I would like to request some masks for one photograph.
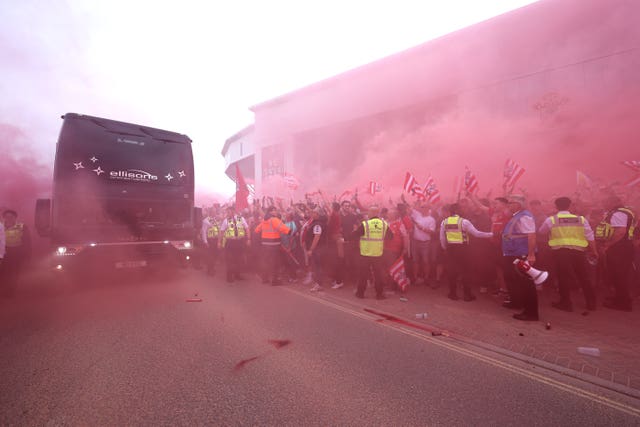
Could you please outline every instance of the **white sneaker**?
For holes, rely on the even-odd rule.
[[[317,292],[323,289],[322,288],[318,283],[317,285],[317,283],[309,290],[312,292]]]
[[[338,283],[334,281],[332,284],[332,289],[339,289],[343,287],[344,285],[343,281],[342,283]]]

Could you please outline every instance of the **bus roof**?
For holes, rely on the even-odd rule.
[[[84,120],[90,122],[96,126],[101,128],[108,132],[124,135],[150,137],[158,140],[176,143],[190,144],[192,142],[190,138],[183,134],[136,124],[117,121],[109,119],[74,113],[67,113],[61,117],[67,123],[72,120]]]

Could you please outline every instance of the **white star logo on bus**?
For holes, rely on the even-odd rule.
[[[106,172],[102,170],[100,166],[98,168],[93,170],[98,176],[103,173],[104,173]]]
[[[174,177],[169,173],[164,177],[169,181],[171,181]]]
[[[179,176],[180,177],[185,177],[186,175],[184,171],[180,171],[178,172]]]
[[[94,163],[99,160],[98,159],[98,157],[97,159],[94,155],[90,160],[93,164]]]
[[[84,168],[84,165],[83,167],[82,162],[77,162],[79,163],[74,163],[75,169],[76,170],[78,170]]]

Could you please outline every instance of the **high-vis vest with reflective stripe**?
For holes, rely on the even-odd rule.
[[[534,217],[528,210],[522,210],[515,214],[507,223],[502,233],[502,245],[503,255],[508,256],[521,256],[528,255],[528,234],[522,233],[515,233],[513,229],[522,216],[527,216]]]
[[[244,238],[246,234],[246,231],[243,225],[242,219],[239,217],[235,217],[227,220],[227,227],[223,236],[227,239],[237,239]],[[236,228],[237,230],[237,236],[236,233]]]
[[[610,223],[613,215],[617,212],[621,212],[626,214],[628,219],[627,224],[627,239],[631,239],[634,237],[634,233],[636,225],[635,216],[632,210],[624,207],[620,207],[608,212],[604,220],[600,222],[596,228],[595,233],[595,238],[598,240],[607,240],[611,238],[613,234],[613,228]]]
[[[270,217],[264,220],[260,225],[259,228],[261,235],[261,241],[262,245],[271,246],[276,246],[281,244],[281,235],[289,233],[290,229],[277,217]]]
[[[5,243],[6,247],[18,247],[22,245],[23,233],[23,223],[16,223],[13,227],[9,228],[5,228]]]
[[[360,253],[362,256],[375,257],[379,257],[383,255],[384,240],[388,227],[387,223],[381,219],[377,218],[372,218],[367,221],[363,221],[364,235],[360,237]]]
[[[578,216],[571,214],[559,213],[550,217],[552,225],[550,231],[550,237],[548,243],[550,247],[554,249],[563,248],[582,250],[588,246],[588,242],[585,236],[584,229],[585,218],[582,216]]]
[[[606,235],[611,232],[611,228],[609,224],[608,224],[603,220],[597,225],[594,231],[594,234],[595,240],[606,240]]]
[[[446,218],[445,223],[445,234],[446,240],[448,244],[464,244],[468,243],[468,238],[467,233],[463,231],[462,226],[462,218],[458,215],[454,215]]]
[[[207,238],[210,239],[217,239],[219,236],[219,225],[217,221],[210,218],[209,217],[209,221],[211,225],[207,230]]]

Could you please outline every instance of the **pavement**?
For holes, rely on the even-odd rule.
[[[534,322],[522,322],[511,317],[516,311],[501,307],[503,298],[476,292],[477,300],[469,302],[450,300],[447,296],[447,284],[442,284],[436,289],[423,285],[409,288],[406,302],[400,301],[400,295],[388,291],[386,300],[380,301],[374,300],[375,290],[368,289],[364,301],[354,297],[354,287],[348,285],[336,291],[327,286],[317,296],[360,307],[375,306],[377,310],[429,327],[446,331],[454,338],[560,372],[635,396],[640,397],[640,313],[640,300],[636,297],[635,304],[636,310],[632,312],[622,312],[605,308],[599,303],[596,311],[587,311],[585,301],[580,292],[574,291],[572,298],[574,310],[571,314],[551,307],[551,302],[557,300],[557,293],[548,287],[538,292],[540,321]],[[599,348],[600,356],[591,356],[578,353],[578,347]],[[426,319],[417,319],[415,315],[427,313]],[[308,290],[304,285],[291,285],[297,289]]]

